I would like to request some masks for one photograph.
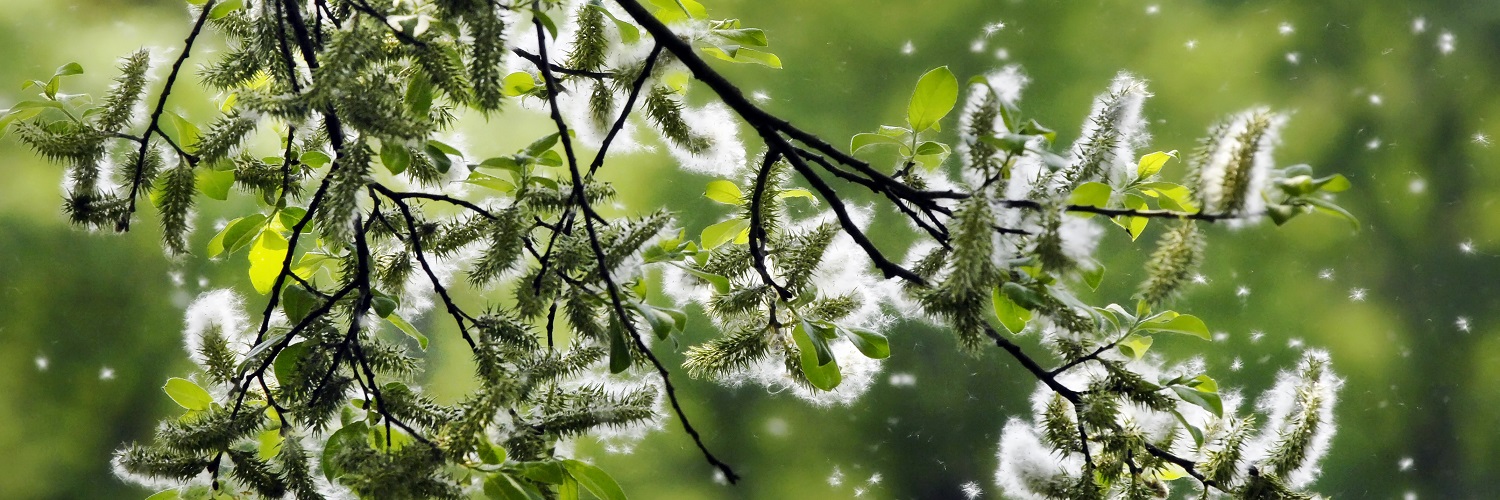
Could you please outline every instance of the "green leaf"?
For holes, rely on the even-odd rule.
[[[215,5],[209,13],[209,18],[216,20],[227,16],[231,13],[244,7],[244,0],[225,0]]]
[[[304,253],[304,254],[291,268],[292,273],[305,280],[311,280],[318,271],[323,269],[327,269],[329,264],[336,263],[336,259],[326,254],[312,252]]]
[[[637,302],[633,305],[651,327],[654,335],[660,339],[664,340],[669,337],[677,324],[676,320],[672,315],[648,305]]]
[[[1017,132],[1023,135],[1034,136],[1040,136],[1050,143],[1056,140],[1056,131],[1041,124],[1034,119],[1029,119],[1026,124],[1025,122]],[[1006,103],[1006,107],[1010,107],[1010,103]]]
[[[825,391],[832,390],[840,384],[842,378],[836,362],[830,362],[826,364],[819,363],[819,357],[813,338],[816,334],[810,334],[806,330],[807,321],[803,321],[793,329],[793,338],[800,352],[799,365],[805,377],[812,386]]]
[[[439,172],[445,173],[448,172],[452,165],[452,161],[448,155],[437,141],[430,141],[424,148],[424,152],[432,162]]]
[[[1001,292],[1008,298],[1018,306],[1027,310],[1035,310],[1042,306],[1042,301],[1040,296],[1037,291],[1015,282],[1008,282],[1001,286]]]
[[[609,360],[611,373],[617,374],[621,373],[629,369],[632,363],[631,353],[628,339],[626,338],[628,334],[623,326],[615,325],[609,329],[610,343],[610,356]]]
[[[1107,208],[1110,197],[1112,193],[1112,189],[1108,185],[1098,182],[1088,182],[1078,186],[1071,194],[1068,202],[1073,205],[1101,208]],[[1092,217],[1093,214],[1086,214],[1079,214],[1084,217]]]
[[[511,193],[516,191],[516,185],[502,178],[492,176],[476,171],[469,173],[468,178],[461,182],[488,188],[503,193]]]
[[[1006,292],[1002,291],[1004,287],[998,287],[992,291],[992,304],[996,317],[1003,326],[1012,333],[1020,333],[1032,318],[1031,311],[1018,305]],[[1013,283],[1007,283],[1007,285],[1013,285],[1030,293],[1030,290]]]
[[[950,112],[956,103],[958,91],[957,79],[948,67],[944,66],[929,71],[921,77],[911,98],[908,108],[907,119],[912,131],[921,132],[937,125],[940,120]]]
[[[308,346],[304,341],[286,346],[278,355],[273,362],[273,372],[278,380],[291,380],[294,375],[297,364],[303,357],[306,353]]]
[[[599,4],[590,3],[589,7],[599,10],[613,21],[621,36],[623,44],[632,44],[640,39],[639,29],[631,23],[618,18],[606,8]]]
[[[321,168],[331,163],[332,159],[329,155],[321,151],[306,151],[299,157],[299,161],[313,168]]]
[[[394,175],[398,175],[404,172],[409,166],[412,160],[410,150],[405,147],[390,141],[382,141],[381,148],[379,153],[382,164]]]
[[[1125,354],[1135,360],[1140,360],[1153,344],[1153,338],[1149,336],[1137,335],[1130,335],[1116,346]]]
[[[378,291],[375,291],[371,300],[371,307],[378,317],[385,318],[391,315],[399,305],[395,298],[385,295]]]
[[[701,234],[701,244],[704,249],[714,249],[736,238],[742,231],[747,230],[750,226],[750,221],[739,218],[735,218],[706,227]]]
[[[782,191],[777,196],[778,199],[785,199],[797,197],[804,198],[808,200],[815,205],[818,203],[818,199],[808,190],[800,188],[795,188]]]
[[[487,499],[494,500],[542,500],[543,496],[528,484],[522,482],[503,472],[496,472],[483,483],[483,491]]]
[[[563,460],[563,465],[569,474],[578,481],[581,486],[595,496],[602,500],[627,500],[627,496],[613,478],[603,470],[593,465],[576,460]]]
[[[1345,209],[1332,202],[1313,197],[1301,198],[1320,212],[1342,218],[1349,222],[1357,232],[1360,228],[1360,224],[1357,218]]]
[[[806,333],[810,334],[810,340],[814,348],[818,365],[821,366],[834,362],[835,358],[827,341],[837,335],[831,327],[818,322],[814,322],[804,319],[799,322],[799,326]]]
[[[162,118],[159,123],[159,131],[173,143],[190,153],[195,151],[200,134],[199,127],[172,111],[163,111]]]
[[[516,72],[510,74],[503,78],[502,83],[502,95],[509,97],[513,97],[523,95],[529,93],[538,86],[534,77],[529,72]]]
[[[715,29],[711,30],[712,34],[722,37],[741,46],[763,47],[768,46],[768,41],[763,30],[751,28],[736,28],[734,29]]]
[[[503,447],[484,441],[479,444],[476,451],[484,464],[495,465],[503,464],[508,458],[508,453]]]
[[[393,313],[385,317],[386,320],[408,336],[416,340],[423,351],[426,351],[429,341],[428,337],[407,321],[397,314]]]
[[[1222,417],[1223,413],[1223,405],[1220,396],[1216,393],[1209,393],[1186,387],[1180,386],[1172,386],[1173,391],[1185,402],[1196,405],[1212,412],[1214,415]]]
[[[1165,332],[1192,335],[1207,340],[1211,340],[1211,335],[1207,326],[1202,320],[1192,315],[1180,315],[1169,312],[1147,321],[1143,322],[1138,328],[1145,331]]]
[[[741,205],[744,200],[744,195],[740,188],[732,182],[727,180],[717,180],[708,182],[704,196],[712,200],[723,204],[737,206]]]
[[[296,283],[283,288],[281,301],[284,313],[292,324],[297,324],[305,318],[316,308],[320,301],[314,294],[299,283]]]
[[[350,446],[360,447],[365,446],[368,439],[368,425],[361,419],[341,428],[330,436],[326,442],[321,458],[321,465],[325,478],[333,482],[344,473],[343,469],[337,465],[335,458],[343,448]]]
[[[1137,179],[1146,179],[1162,170],[1167,161],[1177,157],[1177,150],[1169,152],[1163,152],[1159,151],[1147,154],[1141,157],[1138,163],[1137,174]]]
[[[886,336],[880,333],[860,328],[849,328],[844,330],[846,336],[862,354],[871,359],[884,359],[890,356],[889,342]]]
[[[730,284],[728,278],[723,276],[705,272],[685,266],[677,266],[695,276],[708,282],[713,285],[718,294],[728,293],[730,289]]]
[[[196,185],[198,190],[210,198],[223,201],[227,200],[229,192],[235,180],[235,173],[231,170],[222,171],[205,168],[198,168],[195,174]]]
[[[1149,222],[1149,218],[1145,217],[1126,216],[1112,217],[1112,222],[1125,229],[1131,237],[1132,241],[1136,240],[1143,232]],[[1123,197],[1124,206],[1129,209],[1139,211],[1148,210],[1149,206],[1144,198],[1133,193],[1128,193]]]
[[[1196,213],[1198,209],[1195,204],[1191,190],[1184,186],[1169,182],[1147,182],[1139,185],[1143,194],[1157,199],[1162,208],[1172,210],[1192,213]]]
[[[733,46],[728,46],[734,48],[731,52],[719,47],[705,47],[701,49],[715,58],[736,63],[751,63],[760,64],[775,69],[782,69],[783,65],[779,57],[774,54],[753,49]]]
[[[1103,264],[1095,262],[1092,266],[1081,270],[1080,275],[1085,283],[1092,290],[1097,290],[1102,283],[1106,268]]]
[[[192,381],[177,377],[169,378],[163,388],[164,392],[175,402],[187,410],[204,411],[210,409],[213,403],[213,398],[207,391]]]
[[[257,213],[248,216],[236,219],[228,223],[209,243],[206,250],[207,257],[213,258],[226,251],[232,252],[250,242],[264,224],[267,218],[262,214]]]
[[[409,110],[416,116],[427,116],[430,111],[434,97],[434,87],[425,72],[414,72],[405,94],[405,101]]]
[[[146,498],[145,500],[177,500],[181,498],[179,491],[176,487],[171,489],[165,490],[156,493]]]
[[[250,263],[249,274],[252,284],[257,292],[263,295],[270,293],[273,286],[282,269],[282,264],[289,252],[288,241],[279,232],[267,229],[262,231],[252,244],[248,255],[248,259]]]
[[[850,149],[850,153],[857,153],[866,147],[885,144],[898,145],[902,145],[904,141],[900,138],[885,134],[875,133],[860,133],[853,136],[851,140]]]
[[[1344,176],[1340,174],[1334,174],[1334,175],[1314,180],[1313,183],[1317,189],[1325,192],[1334,193],[1342,192],[1352,187],[1351,182]]]
[[[1187,429],[1194,439],[1196,446],[1202,447],[1204,441],[1204,434],[1202,430],[1195,426],[1189,423],[1186,419],[1180,412],[1173,410],[1172,412],[1179,422]]]
[[[257,438],[257,449],[259,458],[263,460],[271,460],[275,458],[280,451],[283,440],[280,429],[270,429],[261,432]]]
[[[78,62],[70,62],[58,68],[55,72],[53,76],[56,77],[70,76],[85,73],[83,68]]]

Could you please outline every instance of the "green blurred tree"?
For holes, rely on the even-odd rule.
[[[1332,409],[1340,384],[1325,353],[1312,350],[1249,410],[1243,395],[1222,393],[1199,361],[1175,362],[1149,350],[1157,338],[1211,337],[1202,319],[1167,308],[1204,257],[1201,223],[1280,223],[1316,210],[1355,221],[1330,198],[1350,185],[1342,176],[1315,177],[1306,165],[1277,168],[1272,157],[1285,116],[1255,107],[1219,121],[1190,155],[1180,183],[1163,175],[1177,152],[1151,152],[1142,113],[1147,83],[1123,72],[1095,102],[1078,142],[1054,153],[1054,132],[1015,106],[1027,79],[1013,66],[961,81],[944,65],[918,79],[903,123],[854,135],[847,151],[764,110],[706,61],[781,66],[764,33],[733,19],[712,19],[695,0],[498,2],[482,0],[189,1],[197,6],[191,30],[153,101],[147,101],[151,54],[143,50],[123,58],[115,85],[98,100],[62,92],[64,79],[84,70],[73,63],[32,84],[40,94],[9,109],[0,123],[40,155],[67,166],[65,213],[85,227],[128,232],[143,198],[159,210],[167,253],[187,254],[195,203],[245,191],[260,205],[226,224],[203,251],[210,257],[244,252],[248,282],[265,303],[255,325],[232,290],[205,292],[188,309],[187,344],[201,370],[163,386],[186,413],[161,423],[151,444],[127,444],[114,459],[119,476],[164,489],[155,498],[324,497],[405,498],[625,496],[605,471],[568,456],[567,439],[653,423],[668,405],[709,464],[731,484],[738,475],[708,449],[684,412],[668,369],[652,348],[685,330],[685,305],[698,304],[721,336],[686,350],[685,372],[696,377],[784,386],[817,403],[853,404],[891,350],[883,332],[895,316],[950,326],[967,352],[997,346],[1038,379],[1032,414],[1012,417],[1002,433],[997,485],[1013,496],[1084,498],[1167,496],[1172,484],[1239,498],[1305,498],[1333,434]],[[637,216],[606,216],[615,188],[596,178],[612,147],[638,147],[638,129],[649,128],[684,169],[723,177],[707,184],[704,196],[736,211],[692,237],[674,226],[679,205]],[[477,388],[456,404],[443,405],[410,385],[429,339],[406,319],[435,308],[450,318],[473,353]],[[1073,290],[1098,287],[1106,271],[1092,256],[1102,233],[1101,215],[1135,239],[1156,219],[1166,226],[1132,307],[1086,305]],[[516,153],[476,161],[436,138],[468,112],[521,127],[528,105],[551,119]],[[202,84],[220,93],[220,117],[199,125],[167,109],[196,41],[211,31],[227,37],[232,46],[201,67]],[[869,196],[901,216],[918,242],[897,259],[867,238],[873,212],[853,202]],[[458,271],[496,299],[482,310],[458,304],[450,292]],[[1041,336],[1045,359],[1013,341],[1024,331]],[[762,151],[751,156],[737,134],[750,128]],[[709,105],[689,102],[694,85],[707,87]],[[942,122],[958,108],[956,134],[942,135]],[[255,145],[262,135],[280,140],[273,152]]]

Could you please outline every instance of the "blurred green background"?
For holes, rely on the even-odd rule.
[[[1340,428],[1316,490],[1339,498],[1486,497],[1500,458],[1500,314],[1495,291],[1500,281],[1500,171],[1490,137],[1500,132],[1489,120],[1500,107],[1500,1],[1424,1],[1038,0],[894,1],[714,0],[706,3],[715,17],[737,17],[766,30],[787,68],[724,67],[748,91],[764,91],[769,109],[837,143],[856,132],[899,121],[911,84],[930,66],[951,65],[961,78],[1015,62],[1033,79],[1020,101],[1024,112],[1061,131],[1060,144],[1072,142],[1094,95],[1121,69],[1148,78],[1156,96],[1147,103],[1157,150],[1185,149],[1217,117],[1260,103],[1294,113],[1276,160],[1346,174],[1357,187],[1339,199],[1365,223],[1357,234],[1334,218],[1305,217],[1284,228],[1212,229],[1205,283],[1194,288],[1177,308],[1194,312],[1226,336],[1212,344],[1177,343],[1176,357],[1201,351],[1220,382],[1256,394],[1305,347],[1327,348],[1346,383],[1337,411]],[[242,263],[164,258],[151,223],[124,237],[69,229],[60,212],[60,172],[8,138],[0,142],[0,340],[0,464],[0,498],[142,498],[152,492],[117,481],[108,471],[109,453],[124,441],[148,439],[154,422],[175,408],[159,389],[165,378],[190,368],[180,342],[181,309],[199,290],[242,282]],[[819,408],[756,388],[727,389],[681,378],[689,412],[713,449],[746,477],[740,486],[719,486],[673,420],[627,454],[609,454],[586,442],[578,450],[617,476],[634,498],[954,498],[972,480],[994,498],[995,442],[1006,418],[1024,412],[1035,381],[998,352],[970,358],[957,353],[950,333],[905,323],[892,335],[894,354],[881,380],[852,407]],[[18,85],[73,60],[89,70],[64,91],[97,92],[108,83],[114,59],[144,45],[161,58],[174,56],[190,21],[181,0],[6,0],[0,14],[0,109],[28,95]],[[627,158],[630,178],[619,177],[631,206],[693,202],[707,178],[675,173],[661,157]],[[1112,231],[1100,253],[1111,269],[1098,300],[1127,302],[1154,231],[1138,244]],[[431,356],[451,367],[430,369],[428,387],[439,394],[457,394],[467,370],[456,359],[463,354],[441,322],[424,323],[436,346]],[[172,102],[190,118],[210,117],[209,95],[181,90]],[[198,227],[210,227],[241,203],[202,208]],[[724,214],[696,209],[682,223],[695,230]],[[875,234],[899,255],[907,233]],[[911,374],[916,385],[897,387],[884,379],[892,373]],[[212,234],[204,229],[194,236],[198,249]],[[687,343],[706,335],[690,327]],[[1005,24],[986,37],[984,26]]]

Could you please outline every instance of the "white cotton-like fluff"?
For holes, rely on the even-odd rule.
[[[765,387],[772,393],[787,392],[816,406],[822,407],[835,406],[847,406],[855,402],[873,386],[883,367],[882,360],[871,359],[863,355],[853,343],[842,337],[827,342],[838,364],[842,379],[841,383],[831,391],[806,388],[789,374],[779,354],[762,360],[749,367],[743,374],[721,379],[727,386],[736,388],[750,382]]]
[[[1104,227],[1090,219],[1064,215],[1058,230],[1062,250],[1064,255],[1074,262],[1086,263],[1092,261],[1092,256],[1104,234]]]
[[[1235,194],[1225,191],[1225,184],[1232,168],[1248,168],[1248,178],[1243,191],[1244,207],[1237,213],[1246,214],[1257,214],[1264,210],[1264,201],[1260,195],[1266,184],[1274,164],[1272,153],[1280,141],[1279,134],[1287,119],[1285,114],[1272,112],[1267,108],[1261,107],[1244,111],[1233,116],[1227,123],[1216,142],[1208,159],[1199,172],[1199,193],[1203,198],[1206,211],[1222,211],[1228,208],[1222,205]],[[1240,139],[1257,119],[1265,119],[1269,122],[1258,141],[1251,145],[1243,144]],[[1237,165],[1237,158],[1242,157],[1242,149],[1247,146],[1255,148],[1250,157],[1250,165]]]
[[[1000,101],[1013,104],[1019,100],[1022,90],[1029,81],[1022,71],[1019,65],[1008,65],[1003,68],[986,73],[982,84],[978,82],[968,85],[969,92],[961,112],[958,130],[963,139],[972,139],[968,135],[974,125],[971,121],[974,115],[984,104],[987,99],[992,95]],[[997,114],[991,124],[979,124],[996,132],[1008,131],[1002,116]],[[960,141],[958,154],[966,156],[967,150],[965,142]]]
[[[1133,176],[1134,155],[1136,150],[1147,145],[1150,140],[1142,110],[1145,99],[1151,96],[1147,89],[1146,82],[1126,72],[1120,72],[1112,82],[1108,91],[1096,97],[1091,112],[1083,125],[1080,137],[1071,148],[1071,163],[1076,167],[1093,154],[1101,154],[1103,178],[1080,179],[1086,181],[1101,180],[1120,187]],[[1107,148],[1101,152],[1095,148]]]
[[[184,323],[184,346],[188,353],[190,359],[201,366],[207,362],[201,352],[203,336],[215,328],[227,341],[231,350],[242,352],[252,348],[253,337],[249,328],[249,319],[244,309],[244,300],[232,290],[226,288],[201,293],[186,309]]]
[[[716,102],[697,108],[683,107],[681,113],[683,121],[693,133],[706,138],[709,144],[708,149],[700,154],[694,154],[678,146],[670,140],[664,140],[667,150],[684,170],[721,177],[728,177],[740,172],[744,168],[747,154],[745,146],[739,137],[739,121],[725,105]]]
[[[1069,472],[1083,470],[1082,458],[1072,454],[1061,457],[1041,441],[1040,434],[1032,424],[1017,418],[1011,418],[1002,429],[998,452],[999,466],[995,475],[995,483],[1007,498],[1026,500],[1044,500],[1050,498],[1045,491],[1062,489],[1070,485],[1076,480]]]
[[[1293,423],[1291,419],[1298,417],[1303,410],[1298,403],[1299,390],[1310,389],[1321,401],[1317,411],[1318,424],[1309,442],[1304,463],[1293,471],[1275,471],[1295,489],[1309,485],[1321,472],[1319,463],[1329,450],[1332,438],[1336,431],[1333,411],[1337,401],[1337,394],[1345,381],[1330,371],[1328,352],[1318,349],[1308,349],[1295,371],[1285,370],[1278,374],[1275,384],[1263,394],[1257,403],[1257,409],[1266,415],[1266,419],[1260,433],[1246,445],[1245,455],[1248,463],[1258,463],[1268,458],[1282,435]],[[1309,364],[1314,362],[1323,363],[1321,378],[1313,381],[1305,380],[1303,374]]]
[[[586,435],[601,445],[609,454],[631,454],[637,445],[650,434],[663,430],[670,411],[666,407],[667,395],[661,380],[654,371],[644,370],[633,370],[617,375],[609,374],[605,365],[596,363],[586,372],[577,377],[560,384],[564,389],[575,389],[588,386],[605,387],[612,393],[624,393],[633,392],[648,386],[656,395],[652,418],[643,420],[620,426],[607,425],[595,427]],[[566,439],[561,445],[576,446],[575,439]],[[572,455],[560,451],[559,455]]]
[[[405,290],[396,313],[408,321],[415,321],[417,317],[432,308],[437,298],[431,279],[413,254],[413,269],[408,277]],[[480,241],[463,246],[446,256],[440,256],[425,248],[423,254],[437,279],[446,288],[452,289],[455,275],[462,270],[464,264],[472,262],[479,258],[484,242]]]

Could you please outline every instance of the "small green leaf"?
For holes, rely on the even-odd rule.
[[[845,337],[849,339],[862,354],[871,359],[884,359],[890,357],[890,349],[889,342],[886,336],[880,333],[860,328],[845,328]]]
[[[652,333],[658,338],[664,340],[669,337],[677,324],[673,316],[665,312],[648,305],[637,302],[634,305],[637,310],[652,328]]]
[[[735,184],[727,180],[717,180],[708,182],[704,196],[712,200],[723,204],[737,206],[741,205],[744,200],[744,195],[740,188]]]
[[[273,286],[282,269],[282,264],[286,257],[289,250],[287,239],[278,232],[267,229],[262,231],[251,245],[248,257],[250,263],[249,272],[252,284],[257,292],[263,295],[270,293]]]
[[[227,200],[229,192],[235,180],[235,172],[231,170],[222,171],[206,168],[198,168],[195,173],[196,185],[199,191],[211,198],[217,200]]]
[[[1035,310],[1042,306],[1042,301],[1037,291],[1015,282],[1008,282],[1001,286],[1001,292],[1016,305],[1027,310]]]
[[[1020,333],[1026,326],[1032,317],[1031,311],[1018,305],[1001,287],[997,287],[992,293],[992,303],[995,314],[1000,323],[1008,330],[1013,333]],[[1030,291],[1011,282],[1006,285],[1014,285],[1029,292]]]
[[[1103,264],[1095,262],[1091,267],[1086,267],[1079,272],[1085,284],[1092,290],[1097,290],[1102,283],[1106,268]]]
[[[1068,202],[1073,205],[1100,208],[1106,208],[1113,190],[1108,185],[1098,182],[1088,182],[1078,186],[1071,194]],[[1090,217],[1094,214],[1086,214],[1078,214],[1084,217]]]
[[[278,380],[292,380],[298,363],[306,353],[308,346],[305,342],[300,342],[286,346],[277,356],[272,364],[273,372]]]
[[[1138,163],[1137,174],[1137,179],[1146,179],[1162,170],[1167,161],[1177,156],[1177,150],[1169,152],[1163,152],[1159,151],[1147,154],[1141,157]]]
[[[1158,203],[1165,209],[1192,213],[1196,213],[1198,209],[1195,204],[1191,190],[1184,186],[1169,182],[1148,182],[1138,185],[1144,194],[1158,199]]]
[[[618,18],[606,8],[599,4],[594,4],[590,3],[589,7],[599,10],[613,21],[621,36],[621,39],[624,44],[632,44],[640,39],[639,29],[631,23]]]
[[[452,161],[448,154],[440,144],[436,141],[430,141],[424,148],[424,152],[432,162],[439,172],[445,173],[448,172],[452,165]]]
[[[1139,326],[1139,330],[1185,334],[1196,336],[1205,340],[1211,340],[1211,335],[1207,326],[1202,320],[1192,315],[1178,315],[1173,313],[1160,315],[1154,319],[1144,322]]]
[[[468,178],[461,182],[488,188],[503,193],[511,193],[516,191],[516,185],[502,178],[492,176],[476,171],[469,173]]]
[[[257,447],[258,455],[261,460],[271,460],[277,456],[282,446],[283,438],[279,429],[271,429],[260,432],[257,438]]]
[[[479,444],[476,451],[483,463],[490,465],[497,465],[502,464],[508,459],[508,453],[503,447],[484,441]]]
[[[1135,360],[1140,360],[1153,344],[1153,338],[1149,336],[1135,335],[1130,335],[1118,344],[1118,348],[1126,355]]]
[[[1143,232],[1149,222],[1149,218],[1145,217],[1125,216],[1119,216],[1112,219],[1115,224],[1127,230],[1127,232],[1131,237],[1132,241],[1136,240]],[[1124,196],[1123,201],[1125,207],[1132,210],[1141,211],[1150,209],[1144,197],[1142,197],[1133,193],[1129,193]]]
[[[146,498],[145,500],[177,500],[181,498],[179,491],[176,487],[171,489],[165,490],[156,493]]]
[[[209,13],[209,18],[215,20],[223,18],[227,16],[231,13],[244,7],[244,0],[225,0],[215,5]]]
[[[818,348],[814,342],[813,337],[820,335],[816,333],[809,334],[806,329],[807,321],[802,321],[793,329],[793,339],[800,352],[799,366],[808,382],[816,388],[827,391],[835,388],[841,383],[842,377],[836,362],[831,362],[824,364],[819,362]]]
[[[316,308],[320,301],[313,293],[298,283],[283,288],[281,304],[288,319],[293,325],[299,323],[305,318]]]
[[[853,136],[851,140],[850,149],[850,153],[856,153],[865,148],[871,146],[887,144],[896,145],[902,145],[903,141],[899,137],[895,137],[890,135],[877,133],[860,133]]]
[[[736,28],[734,29],[715,29],[711,30],[712,34],[722,37],[741,46],[763,47],[768,46],[768,41],[763,30],[751,28]]]
[[[1204,434],[1202,430],[1195,426],[1189,423],[1186,419],[1180,412],[1173,410],[1172,412],[1179,422],[1187,429],[1194,439],[1196,446],[1202,447],[1204,441]]]
[[[609,329],[610,343],[610,356],[609,360],[611,373],[617,374],[625,371],[629,369],[632,363],[631,352],[625,328],[621,326],[615,325]]]
[[[389,296],[381,294],[377,291],[371,299],[371,307],[377,315],[382,318],[386,318],[390,316],[399,305],[395,299]]]
[[[70,62],[58,68],[53,75],[54,78],[59,77],[70,76],[85,73],[83,68],[78,62]]]
[[[190,153],[195,151],[195,147],[200,135],[199,127],[172,111],[164,111],[159,122],[159,132],[173,143]]]
[[[264,215],[257,213],[248,216],[236,219],[228,223],[209,243],[206,250],[207,257],[215,257],[226,251],[232,252],[250,242],[263,226],[266,220]]]
[[[778,199],[785,199],[797,197],[807,199],[811,203],[815,205],[818,203],[818,199],[809,190],[798,188],[783,190],[777,196]]]
[[[321,458],[321,467],[326,479],[330,481],[335,481],[345,472],[335,459],[344,448],[349,446],[364,447],[368,439],[368,426],[363,420],[359,420],[342,427],[327,439]]]
[[[409,166],[412,160],[409,149],[394,142],[388,141],[382,141],[381,148],[379,154],[382,163],[392,175],[398,175],[404,172]]]
[[[563,465],[569,474],[578,481],[581,486],[595,496],[602,500],[627,500],[627,496],[613,478],[603,470],[591,464],[575,460],[563,460]]]
[[[948,67],[944,66],[929,71],[920,78],[911,98],[908,108],[907,119],[912,131],[921,132],[933,127],[950,112],[956,103],[958,91],[957,79]]]
[[[529,72],[516,72],[510,74],[503,78],[502,83],[502,95],[509,97],[513,97],[523,95],[529,93],[538,86],[534,77]]]
[[[542,500],[544,496],[527,483],[519,481],[504,472],[496,472],[483,482],[483,491],[487,499],[495,500]]]
[[[1172,386],[1173,391],[1185,402],[1196,405],[1210,411],[1216,416],[1222,417],[1223,413],[1223,406],[1222,401],[1219,395],[1215,393],[1209,393],[1186,387],[1180,386]]]
[[[401,331],[418,342],[421,349],[425,352],[429,343],[429,339],[415,327],[405,320],[400,316],[396,314],[390,314],[384,318]]]
[[[1314,180],[1313,182],[1317,189],[1325,192],[1334,193],[1342,192],[1352,187],[1351,182],[1344,176],[1340,174],[1334,174],[1334,175]]]
[[[188,410],[203,411],[210,409],[213,403],[213,398],[207,391],[195,383],[182,378],[174,377],[169,379],[163,387],[164,392],[176,403]]]
[[[750,227],[750,221],[739,218],[736,218],[714,224],[704,229],[701,234],[701,244],[704,249],[714,249],[736,238],[742,232],[746,230]]]
[[[1349,222],[1357,232],[1360,228],[1360,224],[1357,218],[1345,209],[1335,203],[1318,198],[1313,197],[1301,198],[1320,212],[1342,218]]]
[[[774,54],[753,49],[734,46],[727,47],[735,47],[731,52],[719,47],[705,47],[701,49],[715,58],[736,63],[753,63],[763,65],[775,69],[782,69],[783,65],[779,57]]]
[[[329,164],[333,160],[329,155],[321,151],[306,151],[299,157],[299,161],[313,168],[321,168]]]

